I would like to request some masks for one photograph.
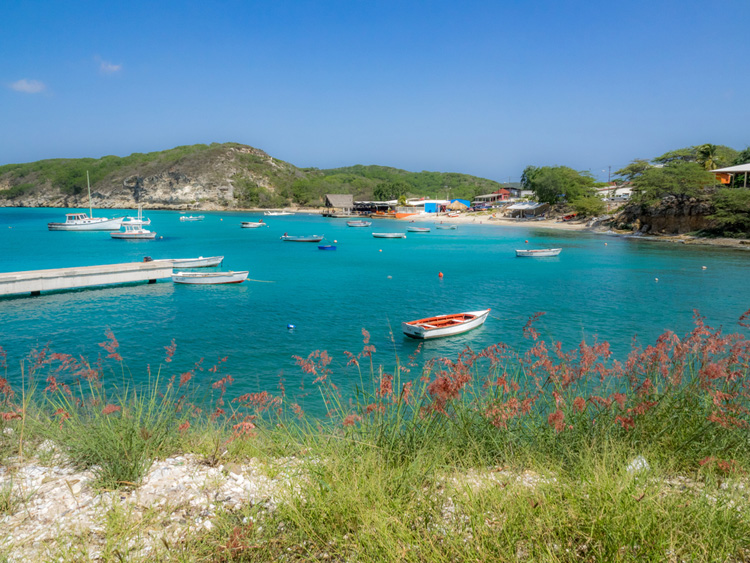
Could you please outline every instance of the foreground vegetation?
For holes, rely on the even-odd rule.
[[[101,490],[137,487],[153,461],[178,452],[197,452],[208,465],[223,466],[252,456],[274,467],[274,460],[294,456],[303,467],[299,477],[274,506],[252,505],[219,514],[210,530],[193,531],[178,544],[166,542],[146,558],[167,561],[325,561],[518,561],[742,561],[750,558],[750,507],[745,470],[750,466],[748,423],[750,419],[750,339],[707,327],[697,313],[695,329],[683,338],[667,332],[646,349],[635,348],[624,363],[611,359],[607,343],[582,343],[576,351],[564,352],[557,343],[540,340],[532,318],[524,329],[531,346],[520,355],[499,344],[478,352],[467,350],[454,359],[435,359],[417,369],[416,357],[397,363],[391,372],[376,366],[366,330],[362,352],[348,354],[348,362],[360,368],[363,380],[353,398],[341,397],[330,367],[332,358],[322,350],[296,360],[302,370],[313,376],[325,416],[314,417],[304,413],[281,379],[277,390],[228,398],[233,380],[222,361],[207,371],[213,375],[212,395],[196,405],[193,379],[203,366],[166,378],[176,343],[169,345],[163,367],[145,387],[114,385],[124,372],[112,332],[102,344],[108,365],[45,350],[36,351],[20,366],[24,383],[12,388],[7,377],[0,379],[0,460],[4,466],[23,463],[42,441],[51,442],[76,466],[93,470]],[[136,537],[146,520],[116,512],[108,517],[104,538],[114,547],[102,558],[121,561],[130,537]],[[13,512],[23,502],[0,494],[0,514]],[[63,560],[82,560],[78,555],[60,554]],[[750,311],[739,320],[744,328]]]

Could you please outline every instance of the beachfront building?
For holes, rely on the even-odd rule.
[[[737,177],[741,179],[742,188],[748,188],[750,184],[748,181],[748,175],[750,175],[750,163],[743,164],[719,169],[710,170],[716,175],[717,181],[722,184],[730,186],[733,185],[738,185],[733,181]]]
[[[326,194],[325,197],[326,215],[335,215],[337,214],[348,215],[352,214],[354,207],[353,195],[349,194]]]
[[[511,196],[510,190],[502,188],[490,194],[480,195],[476,196],[470,205],[475,208],[488,208],[497,206],[501,204],[507,203]]]
[[[548,211],[550,207],[548,203],[544,203],[528,201],[514,203],[507,207],[505,211],[506,215],[512,218],[525,219],[541,217]]]

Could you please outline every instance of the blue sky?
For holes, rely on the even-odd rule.
[[[0,4],[0,164],[55,158],[97,157],[155,151],[188,144],[232,141],[249,144],[297,166],[327,168],[359,164],[378,164],[407,169],[467,173],[502,181],[518,179],[525,165],[567,165],[605,179],[608,166],[614,171],[635,158],[651,158],[673,149],[709,142],[743,149],[750,144],[749,2],[745,0],[617,2],[558,0],[477,2],[410,1],[218,1],[140,2],[3,0]]]

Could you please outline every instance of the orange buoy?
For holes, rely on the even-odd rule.
[[[443,273],[441,272],[439,272],[438,277],[442,279],[443,277]]]
[[[335,243],[337,243],[337,240],[332,241]]]
[[[525,240],[525,243],[528,244],[528,240]]]
[[[606,246],[609,244],[605,242],[604,245]]]
[[[382,252],[382,249],[380,249],[379,252]]]
[[[656,279],[655,277],[655,282],[658,282],[659,280],[658,276]]]

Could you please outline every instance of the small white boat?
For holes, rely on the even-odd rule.
[[[204,257],[198,257],[200,258],[180,259],[172,259],[172,268],[192,268],[211,267],[218,266],[223,260],[224,256]]]
[[[127,216],[123,221],[121,225],[150,225],[152,221],[148,218],[143,219],[142,214],[142,206],[138,205],[138,213],[136,217]]]
[[[436,316],[402,323],[402,330],[406,336],[417,339],[427,339],[454,335],[463,333],[478,327],[484,323],[491,309],[485,310]]]
[[[266,224],[262,219],[257,222],[244,222],[246,221],[241,222],[241,227],[244,228],[253,228],[266,227],[268,226],[267,222]]]
[[[372,233],[373,238],[406,238],[406,234],[404,233],[392,232],[394,233]]]
[[[409,232],[422,233],[427,233],[431,231],[431,229],[426,227],[407,227],[407,231]]]
[[[180,221],[200,221],[204,220],[205,216],[201,215],[195,216],[189,215],[191,216],[182,216],[180,217]]]
[[[152,240],[156,238],[156,233],[142,228],[142,224],[137,222],[135,223],[123,223],[122,226],[125,231],[117,231],[109,233],[113,239],[137,240]]]
[[[369,227],[373,224],[372,223],[371,221],[359,220],[354,220],[350,221],[347,221],[347,225],[350,227]]]
[[[213,284],[220,284],[241,283],[248,277],[249,271],[228,271],[226,272],[173,272],[172,279],[173,283],[204,285]]]
[[[320,242],[324,237],[324,235],[317,235],[299,236],[287,235],[286,233],[280,237],[282,241],[295,242]]]
[[[91,195],[89,175],[87,170],[87,181],[89,200],[89,214],[83,213],[74,213],[66,214],[66,220],[64,223],[58,222],[51,222],[47,224],[50,231],[111,231],[114,229],[119,229],[125,217],[119,217],[110,219],[106,218],[97,218],[93,217],[93,211],[91,203]]]
[[[295,213],[284,211],[268,211],[264,212],[264,215],[269,216],[279,216],[292,215]]]
[[[537,249],[533,250],[519,249],[516,250],[516,257],[553,257],[559,255],[562,249],[563,248],[551,248],[549,249]]]
[[[457,225],[453,224],[438,224],[437,226],[436,224],[436,229],[451,230],[455,230],[457,229]]]

